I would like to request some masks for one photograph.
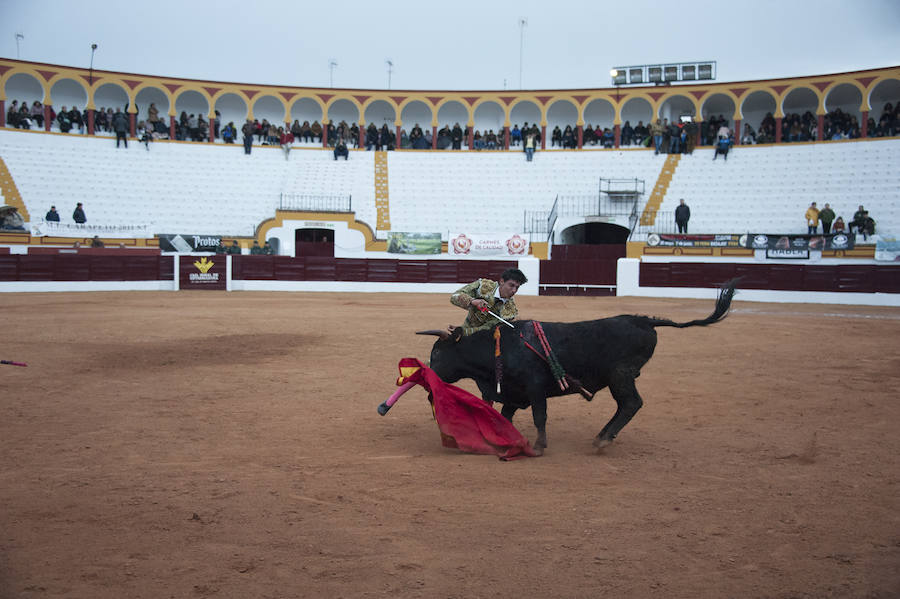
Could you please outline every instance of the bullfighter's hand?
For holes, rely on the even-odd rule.
[[[479,310],[483,310],[489,307],[486,301],[482,299],[474,299],[470,302],[470,306],[474,307]]]

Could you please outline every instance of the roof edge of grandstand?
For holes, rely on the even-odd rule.
[[[211,80],[142,73],[88,69],[76,66],[20,60],[0,57],[0,64],[14,64],[56,68],[83,73],[90,72],[92,76],[98,78],[103,75],[140,77],[148,79],[229,85],[244,85],[248,86],[281,89],[297,89],[327,92],[368,92],[397,94],[408,93],[444,93],[457,94],[472,93],[514,95],[547,92],[573,92],[586,91],[617,92],[624,93],[629,90],[646,90],[660,89],[660,86],[651,85],[598,87],[594,88],[540,88],[516,90],[479,89],[400,89],[316,87],[279,84]],[[696,87],[710,87],[720,85],[776,83],[828,77],[836,77],[896,70],[900,71],[900,64],[860,70],[834,72],[790,77],[702,82],[698,81],[680,82],[663,88]],[[0,81],[7,78],[8,68],[0,72]],[[0,86],[0,98],[4,97],[4,90]]]

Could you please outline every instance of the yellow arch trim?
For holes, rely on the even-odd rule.
[[[6,85],[11,77],[17,74],[23,74],[30,75],[38,84],[42,90],[44,98],[41,103],[46,104],[50,88],[36,69],[22,65],[15,65],[0,78],[0,100],[6,100],[5,89]],[[15,97],[10,99],[16,100]]]
[[[896,81],[900,82],[900,76],[888,75],[877,76],[869,85],[869,89],[864,95],[864,101],[869,108],[866,110],[871,111],[870,97],[872,93],[879,84],[885,81]]]
[[[308,220],[328,222],[346,222],[349,229],[356,230],[362,233],[365,238],[365,251],[386,251],[386,241],[379,241],[375,239],[374,231],[367,223],[355,220],[355,213],[340,214],[282,210],[276,210],[275,217],[264,220],[257,226],[254,237],[262,246],[267,238],[268,232],[275,228],[283,226],[285,220]]]

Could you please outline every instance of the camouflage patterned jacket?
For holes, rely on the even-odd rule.
[[[518,311],[513,297],[503,302],[496,294],[500,283],[487,279],[479,279],[461,288],[451,295],[450,300],[452,304],[468,310],[468,314],[462,326],[464,335],[469,335],[479,330],[490,329],[501,322],[486,312],[482,313],[477,308],[469,306],[473,299],[484,299],[490,306],[489,310],[508,321],[514,320],[517,316]]]

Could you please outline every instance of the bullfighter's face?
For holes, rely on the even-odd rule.
[[[513,297],[516,293],[520,285],[518,282],[512,279],[506,279],[502,280],[498,290],[499,296],[505,300]]]

